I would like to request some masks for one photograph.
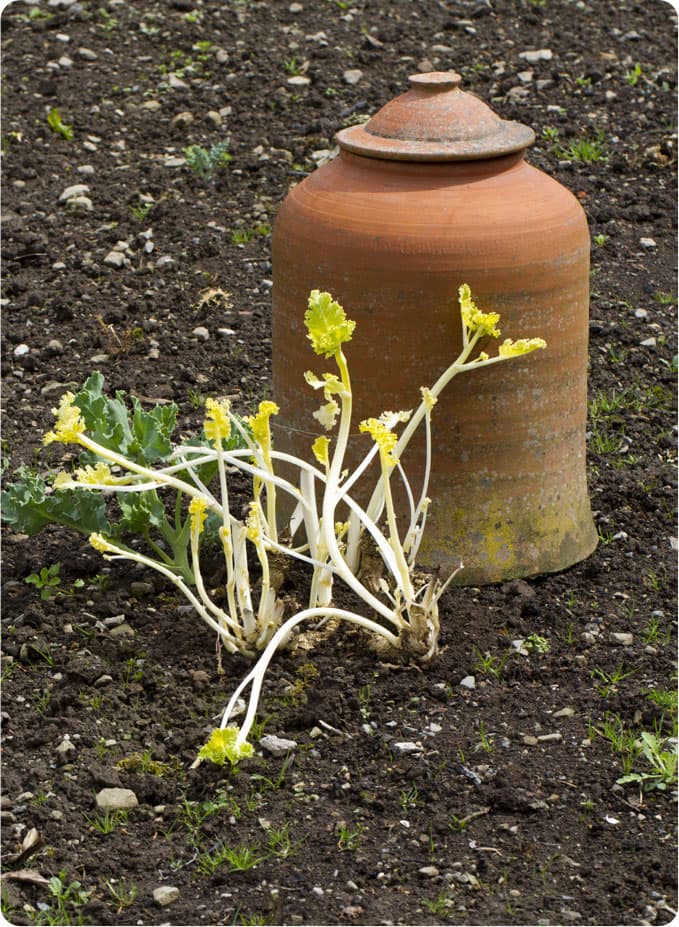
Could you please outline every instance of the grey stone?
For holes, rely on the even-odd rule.
[[[130,810],[138,806],[138,798],[132,790],[123,788],[103,788],[96,794],[96,803],[98,808],[103,811]]]
[[[120,268],[125,265],[126,261],[124,254],[119,251],[111,250],[104,259],[104,263],[115,268]]]
[[[470,690],[474,690],[476,687],[476,681],[473,675],[466,676],[460,681],[459,686],[466,689]]]
[[[305,75],[293,75],[287,79],[287,84],[294,87],[299,87],[308,86],[311,82],[311,78]]]
[[[260,740],[260,746],[274,756],[284,755],[297,747],[297,741],[282,738],[272,734],[270,735],[264,735]]]
[[[159,886],[153,890],[153,896],[154,900],[161,908],[169,905],[176,901],[179,898],[180,892],[178,888],[174,886]]]
[[[553,55],[552,51],[549,49],[540,49],[536,50],[529,50],[519,53],[518,57],[530,64],[535,64],[541,61],[548,61],[552,59]]]
[[[355,85],[360,82],[363,76],[363,72],[359,69],[349,69],[344,71],[342,76],[345,83],[351,85]]]
[[[411,754],[424,752],[421,744],[414,742],[396,742],[391,745],[394,751],[401,754]]]
[[[537,736],[538,743],[554,743],[562,741],[562,735],[559,731],[551,733]]]
[[[418,871],[419,874],[427,878],[436,878],[439,874],[439,870],[436,866],[432,865],[421,867]]]
[[[89,193],[89,186],[85,184],[74,184],[64,189],[59,198],[59,202],[66,202],[72,198],[84,195]]]
[[[634,638],[633,634],[629,632],[611,632],[610,637],[610,641],[615,644],[622,646],[630,646],[633,644]]]
[[[200,340],[205,341],[209,340],[210,335],[209,330],[203,326],[199,326],[192,330],[192,335]]]
[[[80,47],[77,51],[78,57],[84,60],[89,61],[93,61],[98,59],[98,55],[90,49],[85,47]]]

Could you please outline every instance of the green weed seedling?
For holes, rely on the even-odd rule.
[[[445,891],[440,891],[436,898],[432,900],[424,900],[424,905],[430,913],[438,916],[443,915],[449,910],[453,903]]]
[[[115,829],[128,823],[128,812],[124,810],[115,810],[96,815],[92,818],[86,814],[84,816],[89,825],[98,833],[105,835],[112,833]]]
[[[271,828],[268,832],[266,849],[272,855],[282,859],[288,858],[293,853],[293,845],[289,831],[289,825],[286,823],[279,828]]]
[[[213,144],[209,150],[199,145],[190,145],[183,150],[187,165],[190,169],[202,179],[207,180],[212,180],[216,170],[226,165],[232,160],[232,156],[229,152],[230,139],[228,138],[220,142]]]
[[[73,136],[72,126],[66,124],[62,121],[59,109],[55,107],[51,109],[48,115],[47,120],[49,126],[53,132],[68,141],[72,140]]]
[[[361,835],[364,829],[363,825],[359,823],[352,829],[343,822],[337,828],[338,837],[337,846],[342,851],[355,851],[358,847]]]
[[[596,667],[591,670],[590,675],[594,682],[595,688],[600,696],[606,698],[612,693],[617,691],[617,685],[623,680],[635,674],[637,670],[631,670],[625,671],[623,664],[620,664],[612,673],[608,673],[600,668]]]
[[[554,150],[558,157],[564,160],[586,163],[591,163],[607,159],[605,136],[602,131],[592,138],[584,137],[573,141],[565,147],[557,145]]]
[[[497,657],[489,653],[482,654],[478,648],[475,648],[476,660],[474,664],[474,669],[478,672],[488,675],[492,675],[495,679],[500,679],[505,666],[512,652],[509,650]]]
[[[643,791],[664,790],[677,783],[677,747],[676,742],[670,746],[667,740],[645,730],[641,735],[641,752],[650,768],[650,772],[630,772],[616,780],[618,784],[637,783]]]
[[[107,888],[111,896],[116,907],[116,913],[119,914],[126,908],[132,905],[136,899],[138,893],[138,889],[134,883],[127,883],[125,879],[116,880],[112,879],[105,882]]]
[[[237,847],[220,846],[213,850],[204,852],[198,856],[197,865],[200,871],[207,875],[213,875],[217,868],[223,865],[227,865],[230,872],[243,872],[254,868],[266,858],[259,854],[258,847],[250,847],[244,844]]]
[[[550,648],[549,640],[542,636],[535,633],[532,633],[523,640],[522,648],[529,652],[534,652],[542,654],[549,652]]]
[[[636,86],[643,74],[641,65],[638,62],[634,64],[634,68],[627,71],[625,76],[627,83],[631,86]]]
[[[83,924],[82,913],[79,909],[86,904],[91,893],[84,890],[79,881],[68,882],[65,870],[61,870],[57,876],[53,876],[49,879],[48,888],[51,898],[51,903],[48,908],[40,913],[37,923],[45,923],[54,925],[75,924]]]
[[[40,590],[40,596],[41,600],[47,600],[53,597],[56,593],[57,589],[61,584],[61,579],[59,575],[62,563],[58,562],[48,567],[44,567],[37,573],[33,573],[25,578],[25,582],[34,586]]]

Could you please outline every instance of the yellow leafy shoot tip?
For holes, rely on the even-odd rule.
[[[270,439],[269,420],[272,415],[278,414],[279,408],[276,403],[267,400],[260,402],[257,414],[253,416],[249,416],[245,419],[251,428],[255,439],[261,446],[268,446]]]
[[[197,536],[202,533],[207,515],[207,504],[205,500],[199,497],[193,497],[189,505],[189,511],[191,519],[191,529]]]
[[[384,461],[388,459],[392,466],[399,462],[390,455],[396,446],[397,442],[397,435],[387,427],[385,422],[375,418],[370,418],[360,423],[359,428],[360,432],[365,433],[369,433],[379,448],[380,454]]]
[[[89,542],[93,548],[102,553],[116,552],[116,548],[99,533],[94,533],[89,536]]]
[[[308,332],[307,337],[311,342],[314,352],[327,358],[332,356],[340,349],[342,344],[351,340],[356,323],[348,319],[341,305],[333,299],[330,293],[314,289],[310,294],[304,320]]]
[[[237,744],[237,740],[240,730],[234,727],[214,730],[207,742],[200,750],[198,755],[200,759],[207,759],[218,765],[224,765],[228,762],[235,766],[241,759],[251,757],[254,752],[253,746],[246,741]]]
[[[500,337],[500,330],[496,327],[500,319],[500,314],[493,312],[485,313],[478,309],[471,296],[469,284],[462,284],[459,289],[459,303],[463,322],[470,333],[478,332],[482,336]]]
[[[60,471],[53,480],[52,487],[57,491],[75,488],[76,484],[70,474],[64,471]]]
[[[110,468],[106,463],[101,462],[94,466],[89,466],[76,470],[75,477],[79,483],[90,484],[113,484],[115,480],[111,473]]]
[[[518,356],[529,353],[537,349],[542,349],[546,348],[546,341],[541,338],[533,338],[529,339],[520,339],[515,342],[510,339],[506,339],[498,348],[498,353],[500,357],[508,358]]]
[[[329,465],[329,450],[330,440],[325,436],[319,436],[314,442],[312,446],[312,450],[315,457],[319,463],[327,468]]]
[[[205,403],[207,413],[204,425],[204,431],[207,438],[212,443],[215,448],[221,448],[223,440],[227,440],[230,436],[231,432],[231,424],[229,415],[230,403],[228,399],[216,400],[208,397]]]
[[[430,412],[438,400],[431,392],[429,388],[425,387],[421,387],[420,390],[422,398],[426,409]]]
[[[57,417],[54,430],[44,434],[43,443],[47,445],[56,442],[65,443],[80,443],[80,436],[87,430],[81,415],[81,410],[73,404],[74,394],[68,391],[61,398],[58,408],[52,409],[53,414]]]

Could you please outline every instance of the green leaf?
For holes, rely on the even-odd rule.
[[[159,404],[146,412],[136,398],[131,399],[133,412],[131,421],[125,400],[126,394],[119,390],[112,399],[104,394],[104,377],[96,371],[87,380],[82,389],[75,397],[72,403],[80,409],[89,436],[107,449],[117,452],[140,464],[147,465],[165,458],[172,450],[171,437],[176,425],[177,408],[175,404]],[[88,459],[93,455],[82,455]]]
[[[327,358],[333,356],[340,348],[342,344],[351,340],[356,323],[348,319],[341,305],[333,299],[329,293],[312,290],[308,302],[308,309],[305,314],[304,319],[308,332],[308,337],[316,354],[323,355]]]
[[[118,495],[117,500],[122,513],[122,518],[119,525],[119,531],[128,531],[135,534],[144,534],[150,526],[158,528],[166,521],[166,513],[165,506],[159,498],[155,490],[145,492],[135,493],[122,493]]]
[[[104,497],[94,493],[69,490],[50,492],[44,480],[40,475],[23,466],[16,471],[20,481],[8,485],[0,494],[0,513],[2,518],[16,530],[32,536],[49,524],[60,524],[88,535],[92,533],[107,533],[111,530],[106,518]]]
[[[133,450],[148,464],[166,459],[172,451],[172,443],[171,438],[176,425],[177,407],[173,404],[155,406],[150,411],[146,412],[137,399],[132,397],[133,410],[132,429],[135,441]]]
[[[69,141],[73,138],[73,131],[71,126],[64,123],[62,121],[59,109],[55,107],[50,110],[47,119],[47,121],[52,131]]]

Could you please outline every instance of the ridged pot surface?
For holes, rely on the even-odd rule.
[[[311,353],[302,321],[311,289],[328,290],[357,324],[353,339],[346,347],[354,394],[354,423],[387,410],[411,409],[419,402],[420,386],[431,385],[462,349],[457,294],[460,285],[467,282],[480,308],[501,313],[502,338],[543,337],[548,348],[493,367],[458,375],[442,394],[433,414],[434,454],[430,493],[432,501],[419,559],[423,566],[450,568],[464,561],[459,581],[470,585],[562,569],[588,556],[597,542],[586,486],[585,459],[586,384],[588,332],[589,236],[585,216],[577,200],[562,186],[525,162],[522,152],[497,158],[423,163],[366,157],[342,151],[338,158],[312,174],[288,194],[277,219],[273,237],[273,394],[281,409],[273,431],[277,447],[308,458],[312,441],[323,431],[311,414],[319,407],[319,396],[304,384],[303,371],[325,372],[332,365]],[[424,435],[401,458],[417,495],[424,464]],[[360,459],[369,446],[369,436],[353,436],[352,460]]]

